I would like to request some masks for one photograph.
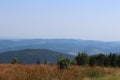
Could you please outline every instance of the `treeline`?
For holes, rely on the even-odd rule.
[[[72,63],[72,65],[87,66],[96,66],[111,67],[120,67],[120,55],[114,53],[106,54],[106,55],[102,53],[94,55],[88,55],[85,51],[83,52],[79,52],[77,56],[76,56],[74,60],[70,61],[72,60],[69,58],[61,57],[61,58],[57,60],[57,64],[60,69],[68,69]],[[11,64],[21,64],[21,62],[16,58],[12,60]],[[45,59],[43,64],[47,65],[45,64],[47,64],[47,60]],[[37,59],[36,64],[41,64],[39,60],[38,61]]]
[[[78,53],[77,57],[76,55],[74,62],[73,60],[73,64],[76,63],[77,65],[86,66],[84,65],[95,66],[103,66],[110,67],[108,66],[113,67],[120,67],[120,55],[113,53],[108,54],[106,55],[101,53],[99,54],[89,56],[86,52],[80,52],[82,53]]]

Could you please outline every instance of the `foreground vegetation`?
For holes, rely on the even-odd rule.
[[[58,69],[59,68],[55,65],[32,65],[16,64],[0,64],[0,80],[120,80],[120,68],[104,67],[93,67],[83,66],[85,67],[79,66],[72,66],[68,69],[62,69],[64,70]]]

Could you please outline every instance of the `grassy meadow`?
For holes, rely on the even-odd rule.
[[[75,66],[71,66],[69,70],[59,70],[56,65],[27,65],[11,64],[0,64],[0,80],[120,80],[120,68],[111,68],[107,67],[109,68],[101,67],[85,67]]]

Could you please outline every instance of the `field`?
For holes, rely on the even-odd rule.
[[[10,64],[0,64],[0,80],[120,80],[120,68],[113,68],[107,67],[109,68],[101,67],[85,67],[75,66],[71,66],[69,70],[59,70],[56,65],[26,65]]]

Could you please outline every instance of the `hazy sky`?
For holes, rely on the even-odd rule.
[[[0,38],[60,38],[79,39],[96,40],[111,41],[120,41],[120,0],[0,0]]]

